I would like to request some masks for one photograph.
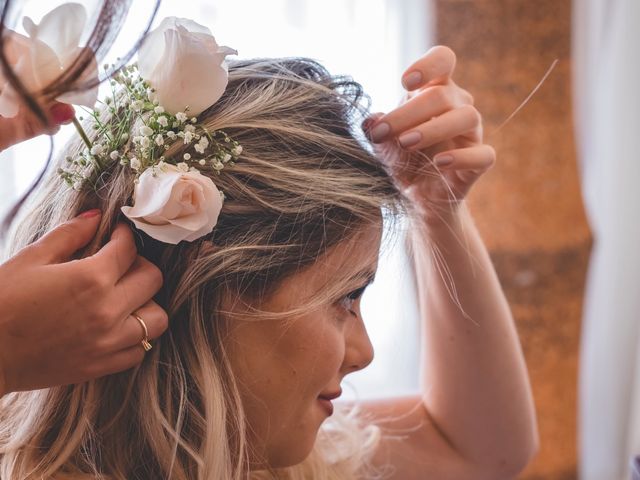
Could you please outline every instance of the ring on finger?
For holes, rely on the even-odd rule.
[[[149,343],[148,331],[147,327],[144,321],[141,317],[134,313],[132,315],[136,318],[142,327],[143,329],[143,338],[140,343],[145,351],[145,352],[150,350],[153,348],[150,342]]]

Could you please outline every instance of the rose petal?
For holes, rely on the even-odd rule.
[[[183,240],[190,241],[197,239],[211,232],[217,221],[222,205],[222,197],[212,180],[198,172],[182,172],[176,165],[169,164],[154,177],[149,168],[140,177],[134,195],[134,207],[125,206],[120,209],[134,224],[139,229],[156,239],[167,243],[176,244]]]
[[[45,87],[49,82],[44,79],[57,77],[62,72],[58,57],[52,49],[42,41],[23,36],[16,32],[10,31],[5,38],[5,50],[9,63],[12,65],[14,73],[18,76],[26,89],[32,92]]]
[[[12,31],[8,31],[5,38],[5,53],[9,62],[12,66],[14,72],[28,92],[36,92],[44,86],[40,77],[49,75],[54,77],[60,74],[59,64],[55,52],[42,42],[28,38]],[[11,118],[18,114],[21,99],[6,78],[0,74],[0,115]]]
[[[170,29],[165,32],[165,49],[164,60],[158,63],[151,76],[146,78],[155,88],[158,101],[168,112],[173,114],[183,111],[188,106],[190,115],[197,115],[216,102],[225,90],[228,80],[227,70],[220,65],[228,53],[211,52],[208,44],[194,35]]]
[[[146,79],[151,78],[154,70],[159,63],[163,61],[165,49],[164,34],[169,29],[177,30],[182,27],[185,31],[212,36],[211,31],[206,27],[188,19],[173,17],[168,17],[163,19],[159,26],[147,34],[138,51],[138,69],[141,76]]]
[[[141,77],[146,79],[150,78],[156,65],[161,62],[164,50],[163,34],[166,29],[170,27],[171,23],[171,18],[165,18],[157,28],[149,32],[140,46],[138,52],[138,70]]]
[[[47,44],[57,55],[63,68],[67,68],[71,62],[76,56],[72,54],[78,46],[83,33],[87,18],[87,14],[83,5],[76,3],[66,3],[52,10],[42,17],[39,25],[35,25],[33,21],[28,17],[24,17],[23,22],[23,26],[31,38],[37,39]]]
[[[151,237],[162,242],[172,244],[177,244],[188,237],[190,232],[187,232],[180,227],[169,224],[165,225],[152,225],[147,223],[143,220],[135,218],[130,218],[138,230],[143,231]]]
[[[152,169],[146,169],[140,177],[138,185],[136,186],[134,199],[135,205],[132,207],[126,207],[130,213],[126,214],[137,217],[151,216],[161,211],[164,206],[170,199],[172,187],[180,176],[180,172],[174,171],[160,172],[154,178]]]
[[[96,104],[99,92],[99,85],[97,82],[94,87],[84,90],[80,90],[67,92],[57,97],[56,100],[65,103],[81,105],[91,108]],[[89,82],[97,80],[99,75],[98,68],[98,64],[94,54],[88,47],[77,47],[72,54],[74,58],[84,55],[90,55],[90,62],[81,75],[74,83],[74,86],[81,86]]]

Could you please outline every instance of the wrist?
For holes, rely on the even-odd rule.
[[[444,231],[450,232],[456,229],[471,217],[465,202],[461,201],[436,210],[432,208],[428,209],[421,209],[416,211],[412,218],[414,225],[423,231],[431,235]]]

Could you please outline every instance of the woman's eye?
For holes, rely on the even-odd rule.
[[[354,309],[354,305],[362,295],[367,287],[363,286],[349,293],[341,299],[341,306],[351,313],[355,315]]]

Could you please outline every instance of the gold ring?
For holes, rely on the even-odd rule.
[[[143,329],[144,333],[144,336],[142,340],[141,339],[141,344],[144,350],[147,351],[151,350],[153,348],[150,342],[149,343],[148,332],[147,326],[141,317],[135,314],[132,314],[138,321],[141,325]]]

